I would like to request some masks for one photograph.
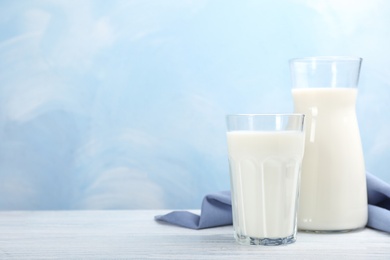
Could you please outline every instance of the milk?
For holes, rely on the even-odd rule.
[[[367,222],[367,196],[364,161],[355,109],[357,93],[357,88],[300,88],[292,90],[295,112],[305,114],[306,126],[305,154],[302,165],[301,187],[298,220],[298,228],[304,230],[329,231],[337,231],[354,229],[364,227]]]
[[[304,133],[296,131],[264,132],[247,131],[233,131],[227,133],[227,138],[230,166],[233,215],[235,235],[254,238],[285,238],[296,233],[296,227],[295,223],[297,202],[296,197],[299,190],[299,179],[300,165],[304,151]]]

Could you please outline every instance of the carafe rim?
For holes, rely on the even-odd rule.
[[[334,61],[341,62],[345,61],[346,62],[359,62],[361,63],[363,59],[361,57],[355,56],[307,56],[309,57],[294,58],[289,60],[290,63],[297,62],[309,62],[307,61],[314,62],[312,61],[321,62],[330,62]]]

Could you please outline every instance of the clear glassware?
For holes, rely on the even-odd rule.
[[[358,90],[357,89],[362,59],[357,57],[310,57],[290,60],[290,65],[292,80],[292,94],[294,102],[294,112],[306,114],[306,130],[305,153],[302,165],[301,187],[298,217],[298,229],[302,230],[320,232],[339,232],[352,230],[364,227],[367,222],[367,196],[364,159],[355,107]]]
[[[289,244],[296,241],[297,224],[296,226],[300,173],[301,165],[304,152],[304,114],[250,114],[248,115],[227,115],[227,140],[230,170],[234,235],[237,242],[241,244],[254,245],[274,245]]]

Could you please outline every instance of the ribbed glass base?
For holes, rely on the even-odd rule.
[[[242,235],[236,234],[235,232],[235,238],[237,242],[243,245],[259,245],[270,246],[285,245],[293,243],[296,241],[296,237],[294,234],[290,236],[281,238],[258,238]]]

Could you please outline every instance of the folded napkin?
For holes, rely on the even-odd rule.
[[[183,211],[174,211],[165,215],[155,216],[155,220],[164,222],[183,227],[194,229],[201,229],[233,224],[232,223],[232,216],[230,191],[223,191],[205,196],[202,203],[200,216],[191,212]],[[367,172],[366,176],[367,180],[368,200],[368,220],[367,227],[373,228],[379,230],[390,232],[390,185],[371,174]]]
[[[386,183],[380,179],[369,173],[366,174],[367,179],[368,201],[368,221],[367,226],[376,229],[388,232],[390,232],[390,184]]]

